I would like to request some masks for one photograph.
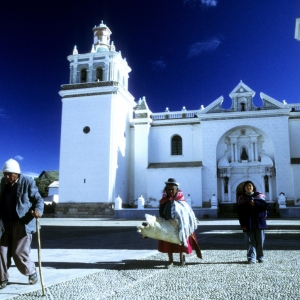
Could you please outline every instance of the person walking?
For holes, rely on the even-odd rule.
[[[238,198],[238,206],[237,210],[239,222],[243,230],[246,243],[247,251],[247,259],[249,264],[254,264],[258,261],[259,263],[263,263],[264,257],[263,249],[265,238],[265,230],[267,227],[266,219],[269,206],[265,200],[265,196],[260,192],[256,191],[255,185],[250,181],[245,181],[243,188],[244,193]]]
[[[36,223],[35,218],[41,217],[43,213],[44,205],[43,199],[39,193],[34,180],[31,178],[22,174],[20,168],[19,163],[13,159],[9,159],[4,164],[2,169],[4,176],[1,181],[0,196],[0,217],[1,221],[0,240],[0,290],[7,286],[9,277],[8,270],[11,264],[12,257],[17,268],[23,275],[28,276],[29,284],[35,284],[38,280],[35,264],[30,258],[32,235],[36,230]]]

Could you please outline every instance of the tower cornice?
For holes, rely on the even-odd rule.
[[[115,87],[119,86],[119,82],[115,81],[107,81],[103,82],[98,81],[100,82],[90,82],[82,83],[70,84],[66,84],[61,86],[61,90],[67,90],[82,89],[100,87],[104,87],[115,86]]]

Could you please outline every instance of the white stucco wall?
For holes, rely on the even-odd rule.
[[[153,203],[159,204],[158,202],[162,196],[162,192],[165,186],[165,182],[170,178],[175,178],[180,185],[179,187],[183,192],[186,199],[189,193],[193,201],[192,205],[195,207],[202,207],[202,167],[197,168],[168,168],[152,169],[148,169],[147,176],[147,190],[148,198],[153,198],[158,200]]]
[[[290,147],[291,157],[294,158],[300,158],[300,119],[290,119],[289,122],[289,129]]]
[[[129,166],[131,146],[130,124],[132,117],[132,106],[129,102],[125,101],[120,95],[116,95],[113,97],[114,101],[112,103],[112,139],[111,152],[112,162],[110,178],[110,201],[114,201],[115,198],[119,195],[123,199],[128,199],[128,190]]]
[[[148,156],[148,138],[150,127],[147,120],[140,119],[140,122],[146,124],[139,124],[135,126],[131,133],[134,137],[132,145],[133,156],[130,165],[131,171],[129,175],[133,177],[132,182],[133,186],[130,195],[131,200],[137,199],[141,195],[147,198],[147,178]]]
[[[63,102],[61,140],[60,163],[60,202],[113,202],[117,192],[122,198],[127,198],[127,186],[129,155],[125,155],[127,150],[129,154],[129,148],[130,142],[126,137],[130,138],[129,129],[129,120],[132,114],[132,107],[130,107],[130,102],[122,100],[122,95],[108,95],[66,98]],[[82,131],[85,126],[90,126],[90,132],[86,134]]]
[[[275,154],[276,180],[276,189],[275,193],[274,198],[279,196],[280,192],[284,192],[287,198],[293,197],[293,184],[291,179],[292,177],[292,170],[290,162],[290,147],[289,132],[288,119],[287,115],[282,117],[266,118],[267,120],[263,123],[265,130],[266,134],[270,137],[274,144]]]
[[[293,178],[292,182],[294,187],[294,197],[293,197],[295,205],[299,206],[300,204],[300,171],[300,165],[298,164],[299,165],[294,165],[292,166],[293,174]],[[299,201],[297,201],[298,199]]]
[[[202,142],[200,124],[198,125],[186,125],[164,126],[151,127],[151,130],[149,134],[149,163],[154,162],[178,162],[197,161],[201,161],[202,154],[201,151],[201,140]],[[174,135],[179,135],[182,139],[182,155],[171,155],[171,140]]]
[[[87,99],[84,97],[80,97],[63,99],[61,140],[60,159],[60,202],[96,202],[102,200],[106,202],[109,196],[107,188],[109,184],[110,140],[111,135],[110,120],[110,114],[105,112],[109,112],[111,108],[110,96],[101,97],[101,102],[99,96],[92,96]],[[89,126],[91,130],[87,135],[83,131],[84,126]],[[95,184],[96,177],[99,184]]]

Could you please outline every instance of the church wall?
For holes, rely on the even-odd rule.
[[[299,131],[300,125],[300,119],[289,119],[289,129],[291,158],[300,158],[300,129]],[[298,206],[300,205],[300,184],[299,186],[300,178],[300,165],[298,164],[292,164],[291,166],[293,174],[293,181],[294,193],[293,197],[294,201],[294,204]]]
[[[180,185],[179,187],[183,192],[186,199],[189,193],[192,200],[192,206],[197,207],[202,207],[202,168],[160,168],[158,169],[148,169],[147,174],[147,188],[148,200],[151,198],[157,200],[152,202],[154,207],[159,205],[159,200],[161,199],[163,190],[165,186],[165,182],[170,178],[175,178]]]
[[[201,161],[201,132],[200,125],[177,125],[173,126],[152,126],[149,136],[149,163],[154,162],[174,162]],[[171,155],[171,140],[174,135],[180,135],[182,139],[182,155]]]
[[[108,125],[111,116],[101,113],[104,111],[110,111],[110,102],[101,100],[97,96],[88,98],[80,97],[63,99],[62,123],[61,138],[60,165],[60,202],[93,202],[100,201],[100,197],[107,201],[108,197],[108,190],[107,192],[108,182],[109,166],[108,162],[110,157],[108,143],[110,143],[110,129]],[[85,126],[90,126],[90,132],[86,134],[82,131]],[[95,185],[95,179],[100,183]],[[103,157],[107,159],[98,159]],[[102,129],[106,127],[106,131]],[[102,146],[106,143],[106,147]]]
[[[219,199],[221,195],[218,195],[217,186],[217,162],[216,149],[219,140],[223,134],[227,131],[232,128],[233,124],[223,120],[219,121],[214,120],[213,122],[209,121],[205,121],[201,122],[202,136],[202,145],[203,161],[202,159],[203,167],[203,188],[202,192],[203,202],[208,202],[211,198],[214,193]]]
[[[131,200],[134,200],[134,190],[135,174],[134,172],[135,168],[134,164],[135,160],[134,161],[135,155],[135,151],[134,146],[136,142],[135,139],[135,128],[132,126],[131,126],[129,131],[130,141],[129,150],[130,148],[129,157],[129,165],[128,184],[128,198],[126,199],[122,199],[123,201],[123,203],[127,203]]]
[[[124,101],[122,97],[115,95],[112,100],[112,119],[111,123],[112,131],[112,142],[111,149],[112,163],[110,177],[111,191],[111,195],[109,201],[114,201],[117,196],[119,196],[123,199],[128,199],[129,169],[129,164],[130,158],[129,154],[131,150],[131,146],[130,123],[132,116],[132,106],[128,102]]]
[[[203,201],[208,201],[212,194],[217,192],[217,165],[216,146],[222,135],[233,128],[240,126],[252,126],[258,129],[266,135],[272,142],[267,143],[265,147],[266,152],[272,153],[275,148],[274,159],[277,172],[276,175],[276,190],[274,191],[273,198],[281,191],[285,191],[290,197],[293,192],[293,187],[290,179],[292,174],[290,166],[289,149],[289,137],[287,119],[286,117],[265,117],[263,118],[231,119],[232,120],[214,120],[213,122],[207,121],[201,122],[202,126],[203,144]],[[251,178],[259,177],[254,174],[253,175],[241,174],[241,182]],[[219,189],[217,198],[221,198],[220,191]],[[234,178],[230,179],[233,183]],[[260,177],[255,180],[261,180]]]
[[[290,119],[289,122],[289,128],[290,144],[291,154],[291,158],[300,158],[300,119]]]
[[[132,147],[133,155],[130,166],[131,170],[130,174],[131,174],[133,182],[132,189],[130,193],[130,200],[137,200],[140,195],[143,195],[143,197],[147,198],[147,178],[148,156],[148,138],[150,127],[146,121],[141,119],[141,124],[135,124],[134,129],[132,133],[134,136]]]
[[[293,181],[292,181],[294,188],[294,195],[293,200],[294,198],[294,204],[298,206],[300,206],[300,171],[300,164],[296,164],[298,165],[292,165],[293,175]]]
[[[284,192],[287,198],[293,198],[294,190],[292,180],[292,170],[290,162],[290,147],[289,132],[288,119],[285,115],[284,117],[270,118],[270,122],[265,127],[266,132],[270,137],[273,140],[275,152],[276,182],[276,190],[272,200],[274,200],[279,196],[280,192]]]

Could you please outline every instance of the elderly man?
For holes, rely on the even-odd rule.
[[[8,270],[11,265],[11,258],[13,258],[16,266],[21,273],[29,278],[29,284],[35,284],[38,280],[34,262],[30,258],[30,254],[32,238],[32,233],[36,232],[36,223],[34,219],[42,216],[44,205],[43,199],[39,193],[34,180],[21,174],[20,166],[16,160],[10,159],[5,162],[2,170],[5,176],[1,179],[0,202],[0,209],[1,227],[0,234],[1,238],[0,245],[0,289],[5,288],[8,282]]]

